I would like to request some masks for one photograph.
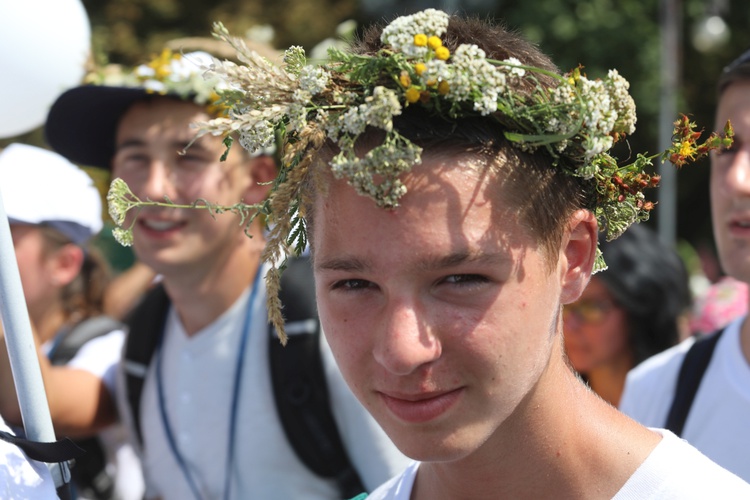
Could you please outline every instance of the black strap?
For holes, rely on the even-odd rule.
[[[704,374],[709,364],[718,341],[724,329],[703,337],[695,341],[686,354],[681,366],[675,391],[675,396],[669,411],[665,427],[677,435],[681,436],[688,415]]]
[[[124,354],[125,388],[132,420],[138,442],[143,443],[143,438],[140,418],[141,396],[148,368],[166,324],[170,303],[169,297],[160,283],[150,290],[129,315],[126,321],[128,329]]]
[[[60,463],[82,458],[85,454],[85,451],[77,446],[74,442],[67,438],[64,438],[55,442],[38,442],[19,437],[4,431],[0,431],[0,439],[12,444],[16,446],[20,449],[31,459],[39,462],[50,463]],[[59,500],[72,500],[74,497],[69,483],[65,481],[55,489]]]
[[[86,452],[69,439],[65,438],[54,442],[38,442],[19,437],[4,431],[0,431],[0,439],[19,447],[30,459],[46,463],[59,463],[82,457]]]
[[[291,259],[288,266],[282,274],[279,296],[283,307],[288,338],[287,346],[282,346],[274,329],[271,326],[270,355],[271,373],[275,399],[280,420],[290,443],[299,458],[311,471],[322,477],[335,480],[343,498],[350,498],[365,491],[361,479],[352,465],[339,433],[332,411],[322,363],[320,348],[320,332],[312,271],[308,258]]]

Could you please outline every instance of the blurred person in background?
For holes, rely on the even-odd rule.
[[[747,456],[750,444],[750,326],[746,313],[714,333],[700,338],[692,337],[643,363],[628,374],[620,410],[644,425],[666,427],[684,438],[714,461],[746,480],[750,480],[750,461]],[[730,149],[712,152],[710,186],[711,208],[714,236],[721,265],[726,274],[739,281],[750,284],[750,49],[727,66],[720,76],[717,87],[718,95],[715,123],[721,126],[729,120],[734,128],[734,142]]]
[[[71,468],[78,497],[96,499],[110,498],[137,499],[142,493],[139,464],[125,437],[123,427],[115,425],[116,413],[112,398],[115,371],[124,339],[122,325],[103,314],[103,299],[109,276],[109,269],[105,260],[88,242],[102,227],[100,194],[87,174],[52,151],[22,144],[12,144],[0,153],[0,187],[9,222],[25,299],[40,353],[39,358],[53,425],[58,435],[78,438],[76,442],[88,452]],[[0,350],[0,412],[8,423],[18,426],[23,425],[3,335]],[[99,405],[100,400],[110,401],[108,405]]]
[[[682,331],[687,330],[691,299],[688,274],[682,260],[676,252],[662,243],[655,233],[643,225],[634,225],[616,240],[600,243],[608,269],[594,275],[578,300],[564,307],[564,331],[566,351],[571,364],[597,394],[614,406],[619,404],[628,371],[645,359],[678,343]]]

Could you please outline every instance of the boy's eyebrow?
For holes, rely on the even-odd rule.
[[[440,256],[422,261],[417,264],[420,269],[425,271],[436,270],[453,267],[463,264],[485,264],[500,265],[511,260],[511,256],[505,253],[497,252],[490,253],[467,250],[463,251],[454,252],[444,256]]]
[[[465,251],[460,251],[441,256],[430,257],[416,263],[416,267],[420,270],[425,271],[431,271],[454,267],[459,265],[468,263],[475,264],[482,264],[501,265],[512,260],[511,256],[505,253],[498,252],[492,253]],[[322,270],[326,270],[356,272],[361,272],[366,271],[372,268],[372,264],[368,260],[364,260],[354,257],[337,257],[317,262],[315,268]]]
[[[181,152],[185,151],[188,147],[192,150],[205,151],[208,149],[199,141],[192,142],[192,145],[190,141],[176,140],[170,144],[170,147],[175,149],[176,151]],[[128,139],[119,144],[117,144],[115,148],[116,152],[130,147],[137,148],[147,146],[147,142],[139,138],[131,138],[133,139]]]
[[[371,265],[360,259],[353,257],[338,257],[334,258],[328,259],[322,261],[315,259],[315,268],[322,270],[358,272],[364,271],[370,268]]]

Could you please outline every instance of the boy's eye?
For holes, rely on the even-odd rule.
[[[132,153],[125,155],[121,156],[118,160],[121,165],[142,165],[147,164],[149,160],[147,155],[138,153]]]
[[[358,279],[346,279],[348,280],[343,280],[333,283],[333,289],[355,290],[359,290],[366,289],[372,286],[372,283],[366,280]]]
[[[444,278],[443,282],[447,283],[460,285],[465,284],[474,284],[486,282],[488,281],[486,277],[476,274],[457,274],[455,275],[451,275]]]

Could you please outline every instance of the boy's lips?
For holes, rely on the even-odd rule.
[[[463,393],[463,387],[445,391],[420,392],[412,393],[390,392],[379,392],[381,399],[393,415],[406,422],[413,423],[424,423],[435,419],[449,410],[460,398]]]
[[[165,231],[179,227],[185,224],[181,221],[167,220],[145,219],[141,221],[142,225],[149,229],[157,231]]]

